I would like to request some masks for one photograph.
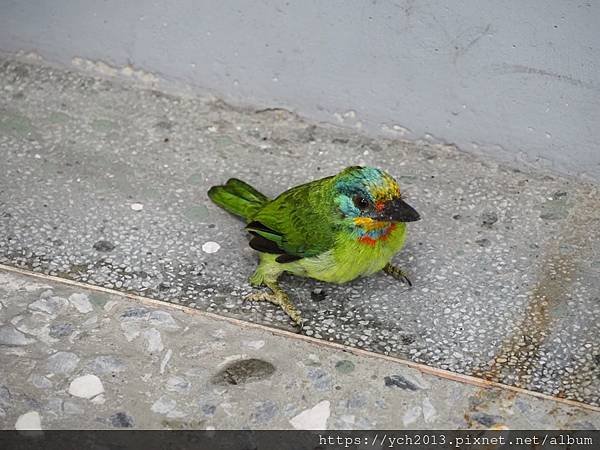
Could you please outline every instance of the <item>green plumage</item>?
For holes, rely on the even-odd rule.
[[[215,203],[231,213],[239,216],[247,220],[250,218],[268,202],[268,198],[246,183],[234,178],[230,178],[225,185],[212,187],[208,192],[209,198]]]
[[[297,322],[301,319],[298,312],[277,284],[277,279],[281,273],[286,272],[329,282],[341,283],[388,268],[391,259],[404,243],[406,226],[404,222],[418,220],[418,214],[401,199],[400,190],[394,179],[384,172],[370,167],[349,167],[337,175],[317,180],[292,188],[271,200],[249,185],[235,178],[229,179],[225,185],[212,187],[208,193],[212,201],[226,210],[243,218],[247,223],[246,229],[253,235],[249,245],[260,252],[260,264],[250,280],[253,285],[265,284],[273,290],[273,295],[260,294],[252,296],[254,300],[268,300],[281,306]],[[399,269],[392,273],[391,269],[385,271],[404,277]]]

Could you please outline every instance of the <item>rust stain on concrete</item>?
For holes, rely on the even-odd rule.
[[[558,312],[569,299],[572,284],[580,269],[577,262],[585,261],[593,249],[590,240],[599,233],[593,231],[599,227],[600,223],[598,219],[580,211],[599,211],[600,207],[595,189],[591,189],[587,196],[574,199],[570,212],[552,246],[547,249],[537,283],[530,292],[529,303],[524,312],[523,318],[514,329],[513,333],[506,337],[492,360],[473,371],[472,375],[496,382],[508,382],[520,388],[530,389],[534,367],[539,366],[542,350],[556,322],[560,317]],[[564,387],[575,380],[570,374],[577,372],[576,363],[571,363],[569,374],[560,379]],[[560,398],[566,398],[563,388],[554,394]],[[563,250],[566,248],[576,248],[576,252]]]

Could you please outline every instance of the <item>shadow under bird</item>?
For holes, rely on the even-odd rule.
[[[266,285],[272,292],[260,292],[249,295],[245,299],[255,301],[267,301],[277,305],[298,325],[303,324],[300,313],[276,281],[283,272],[328,282],[341,284],[382,270],[393,277],[411,285],[410,281],[403,271],[389,262],[403,246],[406,235],[406,222],[419,221],[420,215],[403,200],[398,183],[387,173],[377,168],[353,166],[345,169],[336,175],[313,181],[288,190],[271,200],[244,181],[232,178],[224,185],[212,187],[208,192],[210,199],[225,210],[243,218],[247,223],[246,228],[252,235],[250,246],[259,252],[260,262],[249,282],[254,286]]]

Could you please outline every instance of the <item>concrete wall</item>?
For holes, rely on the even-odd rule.
[[[71,64],[74,57],[105,62],[115,66],[132,65],[170,80],[209,90],[232,102],[287,108],[314,119],[360,128],[368,132],[413,139],[424,138],[453,142],[465,151],[489,153],[501,158],[538,161],[560,171],[587,175],[600,181],[600,6],[597,2],[556,0],[391,1],[291,0],[168,1],[118,0],[0,0],[0,49],[6,51],[35,51],[50,61]]]

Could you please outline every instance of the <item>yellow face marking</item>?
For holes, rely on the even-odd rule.
[[[380,229],[387,227],[390,223],[375,220],[371,218],[365,217],[358,217],[353,219],[355,225],[359,226],[367,231],[370,231]]]

